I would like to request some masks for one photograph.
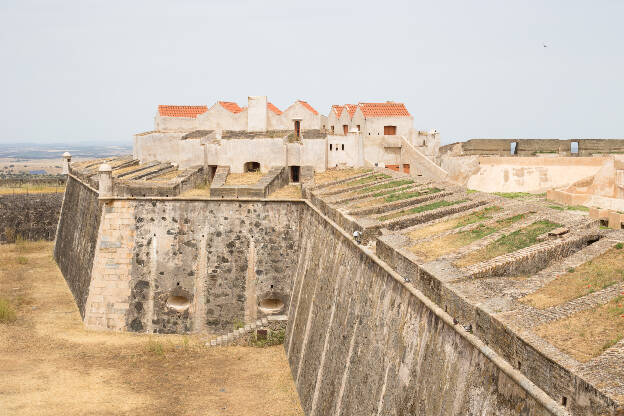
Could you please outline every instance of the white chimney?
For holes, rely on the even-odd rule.
[[[248,126],[247,130],[250,132],[265,132],[267,128],[268,109],[267,104],[267,96],[248,96]]]

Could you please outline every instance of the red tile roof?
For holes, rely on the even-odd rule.
[[[237,103],[233,102],[218,101],[218,105],[219,104],[225,109],[235,114],[237,114],[243,111],[244,110],[240,107],[239,107]]]
[[[411,116],[403,103],[386,102],[384,103],[359,103],[358,105],[361,109],[365,117],[383,117],[406,116]]]
[[[353,104],[346,104],[345,106],[348,110],[350,117],[354,117],[353,116],[357,108],[357,105]]]
[[[306,108],[313,113],[313,114],[318,115],[318,112],[309,104],[306,101],[298,100],[299,104],[300,103]]]
[[[337,105],[332,105],[332,110],[335,111],[337,117],[339,118],[341,115],[344,108],[343,106]]]
[[[267,102],[267,106],[268,110],[272,111],[273,112],[278,115],[281,115],[282,113],[282,111],[270,102]]]
[[[158,107],[159,115],[169,117],[181,117],[196,118],[200,114],[204,113],[208,110],[207,106],[188,106],[166,105],[159,105]]]

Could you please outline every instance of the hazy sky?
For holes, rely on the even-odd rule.
[[[0,5],[0,141],[69,141],[130,142],[133,133],[152,129],[157,104],[211,104],[220,99],[246,105],[247,95],[265,95],[282,110],[296,99],[306,99],[319,111],[327,115],[331,104],[391,100],[405,102],[419,130],[439,129],[444,143],[476,137],[568,138],[573,137],[624,138],[624,1],[477,1],[409,1],[185,0],[107,1],[1,0]]]

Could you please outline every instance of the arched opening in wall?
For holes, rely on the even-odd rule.
[[[579,143],[577,142],[571,142],[571,146],[570,153],[573,155],[578,155],[579,153]]]
[[[280,299],[274,298],[266,298],[261,300],[259,304],[259,308],[261,312],[267,315],[278,314],[283,311],[284,307],[284,303]]]
[[[259,172],[260,170],[260,163],[258,162],[246,162],[243,168],[244,172]]]
[[[297,183],[301,182],[300,181],[300,166],[290,166],[290,182]]]
[[[510,147],[510,154],[513,156],[517,155],[517,142],[511,142]]]
[[[178,312],[183,312],[188,309],[190,305],[190,301],[186,297],[182,296],[174,295],[168,296],[168,298],[166,303],[167,307],[174,310]]]

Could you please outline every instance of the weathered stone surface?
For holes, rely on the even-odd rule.
[[[54,240],[60,212],[63,198],[63,193],[47,193],[45,194],[28,194],[0,195],[0,242],[14,242],[17,236],[29,240]]]

